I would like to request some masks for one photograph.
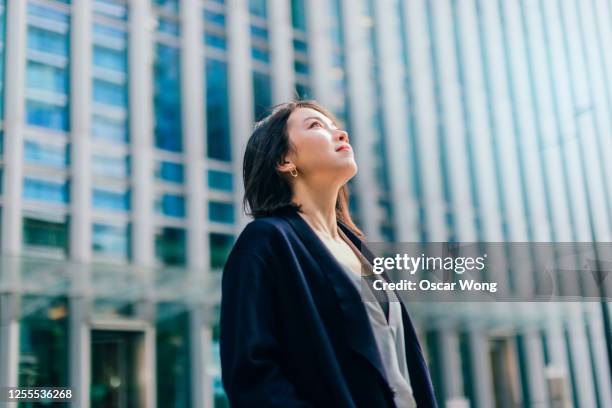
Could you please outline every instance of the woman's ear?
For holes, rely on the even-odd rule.
[[[276,166],[277,170],[284,173],[285,172],[290,172],[291,170],[296,168],[296,167],[292,162],[287,160],[283,160],[281,163]]]

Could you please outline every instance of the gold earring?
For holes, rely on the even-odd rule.
[[[295,167],[290,170],[290,173],[294,178],[298,176],[298,172],[296,168]]]

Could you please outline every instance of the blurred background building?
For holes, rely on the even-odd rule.
[[[0,386],[71,386],[77,392],[76,407],[196,407],[226,406],[219,375],[218,324],[219,278],[228,250],[248,220],[241,212],[241,158],[252,124],[270,105],[295,98],[314,98],[337,113],[349,131],[359,166],[359,175],[351,181],[355,219],[370,241],[612,241],[612,3],[603,0],[0,0],[1,259],[0,280]],[[612,407],[603,307],[592,302],[519,305],[412,305],[441,404],[450,407]]]

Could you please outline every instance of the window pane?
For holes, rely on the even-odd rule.
[[[159,261],[166,265],[184,265],[186,261],[186,234],[183,229],[167,227],[168,228],[163,228],[156,234],[156,255]]]
[[[222,269],[225,263],[230,251],[233,244],[234,240],[233,236],[231,235],[216,233],[209,234],[211,267],[213,270],[217,269]]]
[[[183,196],[176,195],[170,194],[163,194],[158,202],[158,212],[167,216],[183,218],[185,215],[185,200]]]
[[[121,193],[103,190],[94,188],[92,194],[93,203],[93,207],[95,208],[118,211],[124,211],[129,210],[129,192]]]
[[[229,161],[231,159],[229,113],[228,101],[227,68],[225,62],[212,59],[206,59],[206,97],[207,103],[206,107],[207,123],[207,154],[209,158]]]
[[[92,156],[92,170],[93,174],[101,176],[119,178],[123,178],[127,177],[129,173],[128,166],[128,159],[125,157],[112,157],[94,154]]]
[[[162,180],[171,182],[180,183],[184,182],[184,169],[183,165],[177,163],[167,162],[163,161],[158,163],[159,166],[157,174],[157,177]]]
[[[31,61],[28,61],[27,68],[27,88],[55,92],[62,94],[67,94],[68,88],[68,75],[66,70],[52,66]]]
[[[24,244],[34,246],[39,246],[59,248],[67,250],[68,234],[68,228],[67,223],[53,222],[28,218],[23,218],[23,240]]]
[[[24,178],[24,184],[23,197],[28,200],[41,201],[63,204],[69,202],[69,193],[67,183],[59,183],[48,181],[28,178]]]
[[[115,258],[127,259],[129,255],[129,235],[127,226],[115,226],[99,224],[93,224],[92,244],[92,248],[95,253]]]
[[[20,320],[19,337],[19,377],[18,381],[20,387],[50,387],[69,386],[68,374],[69,370],[68,363],[68,306],[65,298],[53,298],[49,296],[24,296],[21,300],[21,309],[22,315]]]
[[[54,105],[38,101],[30,100],[26,100],[26,108],[27,124],[32,125],[39,126],[61,131],[68,131],[68,109],[63,106]]]
[[[253,72],[253,81],[254,103],[254,114],[257,121],[265,115],[266,111],[271,105],[271,83],[269,75],[258,72]]]
[[[218,202],[210,201],[208,210],[209,212],[209,219],[212,221],[224,223],[234,223],[234,208],[233,204],[227,203]]]
[[[41,164],[52,167],[65,168],[68,163],[67,156],[67,147],[50,145],[44,145],[34,141],[26,140],[24,146],[24,156],[26,161]]]
[[[68,55],[68,38],[66,35],[50,31],[35,27],[28,27],[28,48],[34,50],[41,52],[55,54],[67,57]]]
[[[92,115],[92,133],[94,137],[116,142],[128,142],[128,134],[127,121],[113,119],[99,115]]]
[[[226,191],[232,191],[232,186],[233,182],[231,173],[214,170],[208,170],[208,186],[211,188]]]
[[[182,151],[182,129],[181,116],[180,83],[179,77],[180,69],[180,54],[178,48],[167,46],[162,44],[158,44],[155,66],[155,94],[154,98],[155,110],[155,135],[156,147],[171,151]]]
[[[93,51],[93,60],[95,65],[99,67],[123,72],[127,72],[127,56],[125,51],[119,51],[97,45],[95,45]]]
[[[94,79],[93,84],[93,98],[95,102],[121,107],[127,107],[127,91],[124,85],[109,82],[98,79]]]

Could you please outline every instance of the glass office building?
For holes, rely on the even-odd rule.
[[[253,123],[273,104],[296,98],[315,98],[338,115],[348,129],[360,171],[350,183],[354,217],[370,241],[427,242],[612,241],[612,3],[603,0],[0,0],[0,386],[70,386],[76,391],[75,407],[227,407],[220,379],[218,347],[219,281],[227,253],[248,219],[241,212],[241,158]],[[612,400],[601,307],[593,302],[505,308],[409,304],[426,353],[441,406],[468,407],[541,406],[610,407]]]

